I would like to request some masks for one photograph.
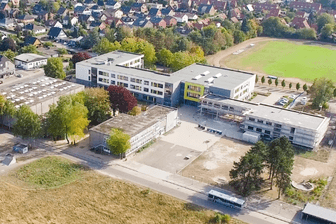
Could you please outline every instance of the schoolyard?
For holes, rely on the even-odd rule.
[[[295,77],[311,83],[315,78],[324,77],[330,78],[336,83],[336,64],[333,59],[336,58],[336,47],[329,45],[319,45],[312,42],[278,41],[270,41],[257,42],[253,46],[249,46],[242,49],[241,53],[237,52],[226,57],[221,60],[220,65],[231,68],[256,72],[281,77]]]

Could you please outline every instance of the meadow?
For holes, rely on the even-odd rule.
[[[280,77],[285,77],[298,78],[305,81],[312,82],[316,78],[324,77],[329,78],[336,82],[336,51],[330,46],[316,46],[288,41],[269,41],[257,43],[254,47],[247,48],[244,52],[237,55],[231,55],[222,60],[221,63],[230,68],[238,69],[263,73]]]
[[[215,212],[177,199],[157,192],[99,174],[94,171],[65,159],[58,157],[46,157],[28,164],[16,170],[5,176],[0,176],[0,223],[71,223],[75,224],[110,223],[120,224],[135,223],[188,223],[192,224],[201,223],[215,223]],[[243,224],[245,223],[233,218],[232,218],[229,224]]]

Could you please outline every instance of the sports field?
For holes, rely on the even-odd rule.
[[[244,52],[237,55],[232,55],[222,60],[221,63],[231,68],[239,69],[258,72],[281,77],[289,77],[298,78],[307,81],[312,81],[316,78],[323,77],[331,78],[336,83],[336,50],[333,50],[331,46],[316,46],[308,45],[286,41],[270,41],[264,42],[257,43],[254,47],[246,49]]]

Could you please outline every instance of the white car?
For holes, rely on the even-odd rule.
[[[287,103],[290,101],[286,98],[281,98],[280,101]]]
[[[298,96],[295,95],[293,94],[288,98],[294,99]]]

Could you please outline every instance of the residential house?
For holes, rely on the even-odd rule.
[[[164,9],[163,8],[163,5],[162,4],[154,3],[146,3],[148,9],[149,8],[156,8],[160,10]]]
[[[226,9],[227,5],[227,1],[215,1],[212,3],[215,10],[218,11],[224,12]]]
[[[97,5],[95,5],[90,8],[93,14],[94,11],[95,12],[103,12],[104,11],[103,7],[96,4]]]
[[[184,13],[177,12],[176,14],[175,12],[174,18],[178,21],[176,22],[183,23],[187,23],[188,21],[188,16]]]
[[[104,7],[105,6],[105,2],[102,0],[98,0],[97,3],[98,6]]]
[[[46,11],[42,11],[37,14],[39,20],[44,21],[46,21],[50,19],[53,19],[53,15],[54,17],[53,13]]]
[[[78,6],[74,8],[74,14],[76,15],[80,15],[82,14],[87,15],[91,15],[91,10],[86,6]]]
[[[153,28],[153,23],[150,21],[146,19],[138,18],[138,19],[134,21],[132,25],[133,25],[134,28]]]
[[[0,27],[2,27],[6,29],[13,29],[15,25],[14,20],[15,19],[8,18],[4,18],[0,20]]]
[[[278,9],[280,7],[276,4],[264,3],[254,3],[252,4],[254,11],[258,12],[267,11]]]
[[[123,6],[120,8],[123,13],[123,15],[129,15],[133,13],[134,11],[132,13],[131,7],[127,6]]]
[[[134,18],[130,17],[122,17],[122,19],[121,17],[122,25],[126,25],[130,26],[133,25],[133,24],[135,20]]]
[[[7,14],[8,16],[11,9],[11,7],[7,4],[9,3],[5,3],[3,1],[0,5],[0,11],[1,11],[5,12],[6,16]]]
[[[192,1],[190,0],[182,0],[179,5],[179,9],[189,10],[192,4]]]
[[[39,26],[34,24],[28,24],[23,27],[23,31],[30,31],[34,34],[38,34],[45,33],[47,32],[47,28],[43,26]]]
[[[20,23],[25,23],[23,24],[32,23],[35,21],[35,17],[31,15],[27,14],[23,15],[22,15],[17,18],[17,21]]]
[[[23,46],[24,44],[24,46],[33,45],[37,47],[38,47],[42,46],[42,42],[36,37],[30,36],[26,36],[24,40]]]
[[[102,14],[106,16],[106,20],[113,20],[115,18],[120,18],[118,19],[122,18],[123,14],[123,12],[119,9],[107,9],[109,10],[105,10]]]
[[[12,18],[17,18],[20,13],[20,10],[17,8],[12,8],[9,13],[9,17]]]
[[[92,16],[96,21],[100,21],[102,16],[103,16],[103,13],[99,11],[92,11],[91,17]]]
[[[15,7],[19,7],[20,1],[21,0],[11,0],[12,5]]]
[[[310,14],[311,13],[309,13],[302,11],[297,11],[296,13],[296,17],[299,17],[308,19]]]
[[[166,22],[163,18],[159,17],[152,17],[150,20],[154,27],[158,28],[159,27],[166,28]]]
[[[310,28],[310,27],[306,19],[304,18],[299,17],[296,17],[292,20],[291,25],[291,26],[297,29],[306,28]]]
[[[88,6],[86,7],[91,7],[96,4],[96,2],[92,0],[85,0],[84,3],[84,5]]]
[[[67,36],[63,30],[62,28],[54,27],[53,27],[49,30],[48,35],[49,39],[62,39],[67,37]]]
[[[240,22],[239,21],[236,17],[231,17],[230,21],[231,19],[231,22],[236,23]]]
[[[231,13],[231,17],[234,17],[238,19],[238,20],[243,19],[243,15],[238,8],[235,8],[230,11]]]
[[[161,16],[162,14],[161,15],[161,10],[157,8],[151,8],[149,11],[148,16],[153,17]]]
[[[272,9],[274,10],[270,10],[268,14],[267,13],[266,18],[273,17],[279,17],[281,11],[279,10],[281,9]]]
[[[175,12],[170,8],[164,8],[160,10],[162,11],[161,12],[162,16],[174,16]]]
[[[41,67],[47,64],[47,58],[43,56],[35,54],[29,53],[25,53],[19,55],[14,58],[14,63],[16,67],[19,67],[26,70],[36,69]]]
[[[87,23],[87,24],[92,22],[95,21],[94,17],[90,15],[80,14],[82,15],[79,15],[78,19],[80,23]]]
[[[62,21],[64,26],[68,26],[70,24],[72,26],[76,25],[78,22],[78,18],[76,17],[72,17],[72,18],[68,16],[65,16]]]
[[[190,21],[190,20],[194,21],[198,19],[198,15],[191,13],[186,13],[186,14],[188,17],[188,21]]]
[[[33,14],[35,14],[35,15],[42,11],[44,11],[44,10],[41,4],[36,4],[32,9]]]
[[[295,9],[299,11],[312,12],[317,12],[322,9],[322,7],[320,3],[316,3],[300,2],[291,2],[289,5],[291,9]]]
[[[4,78],[14,74],[15,72],[15,65],[6,57],[2,55],[0,55],[0,78]]]
[[[135,12],[139,12],[144,13],[148,11],[146,4],[142,3],[133,3],[131,6],[131,10]]]
[[[120,2],[113,0],[108,0],[105,5],[106,9],[119,9],[121,6]]]
[[[216,11],[212,4],[210,5],[204,4],[200,4],[198,8],[198,13],[201,15],[207,14],[211,15],[211,16],[215,14]]]
[[[90,26],[90,30],[94,29],[95,28],[99,28],[99,30],[104,30],[106,28],[106,24],[103,22],[95,21],[91,23]]]
[[[61,8],[57,11],[57,15],[61,17],[62,18],[66,16],[68,12],[68,9],[63,7],[59,7]]]

